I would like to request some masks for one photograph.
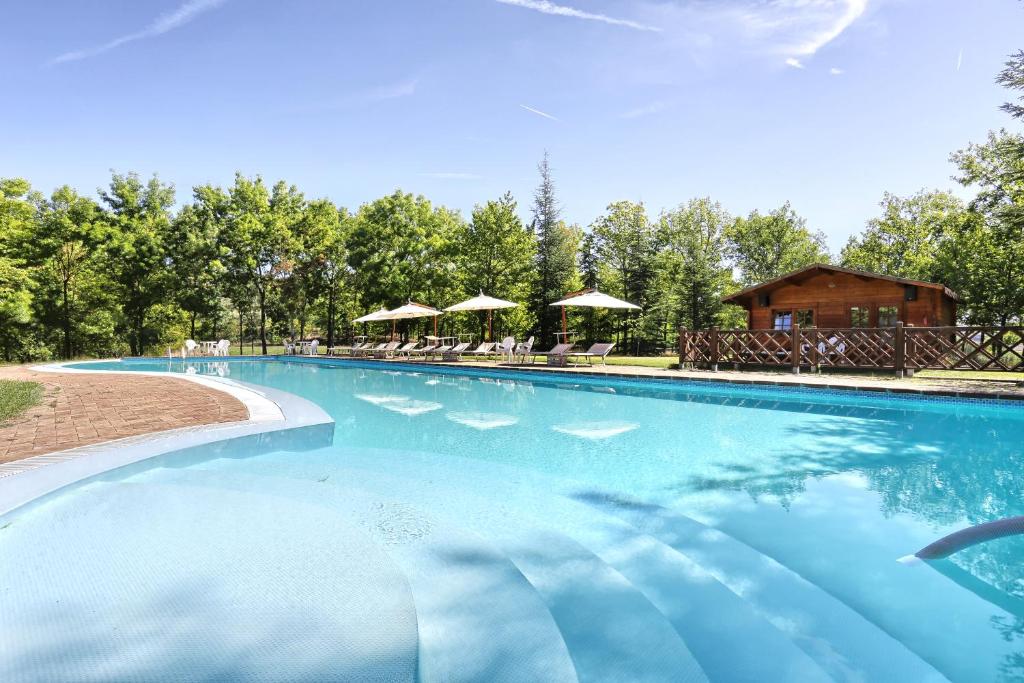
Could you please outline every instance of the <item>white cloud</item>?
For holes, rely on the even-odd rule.
[[[659,101],[650,104],[626,111],[619,115],[619,118],[626,119],[635,119],[658,113],[665,110],[667,105],[663,102]]]
[[[412,79],[401,81],[376,87],[355,95],[353,99],[362,102],[373,102],[394,99],[411,96],[416,92],[418,84],[417,80]]]
[[[422,177],[437,179],[454,180],[472,180],[481,178],[478,174],[462,172],[428,172],[418,174]]]
[[[790,57],[785,60],[785,64],[790,67],[797,69],[804,69],[805,67],[803,63],[798,59]]]
[[[659,32],[663,30],[658,27],[624,19],[615,18],[602,14],[589,12],[566,6],[556,4],[547,0],[496,0],[500,3],[534,10],[546,14],[595,21],[642,31]]]
[[[187,24],[202,14],[214,9],[223,4],[227,0],[189,0],[170,12],[160,15],[144,28],[138,31],[121,36],[101,45],[90,48],[66,52],[50,60],[52,65],[76,61],[99,55],[128,43],[161,35]]]
[[[559,119],[552,115],[524,104],[520,104],[519,106],[524,109],[535,114],[540,116],[551,120],[558,121]]]
[[[838,76],[844,74],[844,70],[836,67],[832,67],[829,71],[830,75],[834,76]]]

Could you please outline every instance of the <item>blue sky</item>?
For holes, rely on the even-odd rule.
[[[615,199],[643,200],[652,214],[693,197],[710,195],[735,214],[772,208],[787,200],[838,248],[873,215],[884,190],[906,195],[922,188],[954,188],[949,153],[1012,121],[996,109],[1009,95],[992,82],[1008,53],[1024,47],[1024,3],[1007,0],[438,0],[375,1],[163,0],[90,2],[53,0],[43,3],[6,3],[0,28],[5,100],[0,112],[0,176],[25,176],[41,191],[66,182],[89,194],[109,179],[109,169],[159,172],[185,201],[195,183],[229,184],[235,171],[294,182],[310,197],[326,196],[350,208],[400,187],[462,211],[511,189],[526,217],[539,158],[548,149],[566,219],[586,226]]]

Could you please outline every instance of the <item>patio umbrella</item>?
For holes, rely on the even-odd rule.
[[[428,306],[409,301],[407,304],[395,309],[381,313],[377,319],[382,320],[393,320],[392,339],[394,338],[396,321],[402,319],[409,319],[425,317],[434,317],[435,334],[436,336],[437,316],[443,315],[443,312]]]
[[[486,310],[488,314],[488,341],[492,336],[492,311],[498,309],[503,309],[516,307],[520,304],[484,295],[481,289],[478,296],[454,305],[444,309],[447,312],[471,311]]]
[[[378,310],[357,318],[352,321],[354,323],[361,323],[378,321],[383,319],[380,315],[388,313],[388,310],[382,307]]]
[[[612,297],[595,290],[586,290],[571,295],[560,301],[552,303],[551,306],[562,306],[562,318],[563,336],[566,332],[566,315],[565,308],[568,306],[617,309],[641,309],[637,305]]]

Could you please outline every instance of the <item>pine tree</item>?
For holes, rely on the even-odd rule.
[[[575,260],[576,242],[574,235],[560,220],[561,212],[556,200],[547,151],[538,167],[541,177],[541,181],[534,195],[532,229],[537,239],[537,252],[535,257],[536,277],[534,292],[531,298],[531,307],[538,322],[538,338],[541,345],[550,344],[559,325],[560,311],[549,305],[563,296],[576,280]]]

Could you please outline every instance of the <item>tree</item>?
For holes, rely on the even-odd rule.
[[[908,198],[901,198],[886,192],[881,203],[882,216],[869,221],[862,235],[851,237],[842,251],[840,259],[843,266],[891,276],[930,281],[938,278],[937,254],[944,239],[957,232],[966,218],[966,208],[960,200],[947,192],[921,192]]]
[[[210,205],[197,201],[196,203],[184,206],[173,221],[173,228],[166,238],[166,251],[173,289],[178,306],[187,313],[189,320],[190,338],[196,338],[196,321],[202,317],[209,317],[215,321],[220,310],[221,281],[226,271],[221,261],[221,247],[219,243],[219,234],[222,217],[215,214]]]
[[[120,174],[114,173],[108,191],[100,191],[101,198],[109,210],[105,217],[108,229],[105,235],[105,247],[109,254],[109,275],[117,287],[133,355],[143,355],[146,345],[146,316],[153,306],[164,301],[168,286],[166,263],[166,241],[171,221],[170,209],[174,203],[174,186],[162,184],[155,174],[145,185],[136,173]]]
[[[997,76],[996,82],[1005,87],[1012,90],[1024,91],[1024,50],[1020,50],[1005,63],[1004,68]],[[1001,109],[1015,118],[1024,119],[1024,105],[1011,102],[1002,104]],[[1020,95],[1017,100],[1024,102],[1024,95]]]
[[[536,238],[537,249],[534,261],[536,276],[530,307],[538,321],[538,334],[543,345],[559,326],[559,311],[549,305],[572,290],[572,286],[576,278],[576,246],[580,238],[579,231],[569,227],[560,220],[561,213],[557,201],[547,151],[538,167],[542,179],[534,195],[531,229]]]
[[[411,300],[442,305],[453,303],[458,293],[453,291],[455,272],[452,238],[462,221],[458,214],[443,207],[434,208],[427,199],[397,190],[393,194],[361,206],[353,220],[348,242],[348,264],[354,270],[364,312],[378,305],[394,307]]]
[[[241,316],[243,299],[247,293],[254,294],[259,315],[259,330],[262,354],[267,355],[267,339],[268,309],[274,289],[283,275],[293,228],[300,218],[303,198],[296,188],[279,181],[269,192],[261,177],[250,179],[236,173],[235,182],[226,197],[225,218],[221,239],[232,298],[238,302]],[[196,192],[214,205],[224,200],[223,195],[213,188],[201,188]]]
[[[953,154],[951,158],[961,172],[957,179],[962,185],[978,187],[978,196],[969,204],[977,219],[966,222],[945,247],[942,257],[948,284],[958,290],[965,299],[965,316],[970,322],[1003,325],[1024,320],[1024,237],[1024,158],[1018,153],[1024,146],[1024,136],[1003,131],[990,133],[984,145],[973,144]]]
[[[456,228],[454,243],[457,249],[456,264],[464,294],[471,295],[482,292],[495,297],[518,302],[528,298],[533,288],[533,261],[536,250],[535,238],[522,222],[516,212],[517,205],[511,194],[507,192],[501,197],[474,208],[470,221]],[[478,320],[481,339],[484,335],[486,315],[480,315]]]
[[[29,326],[32,321],[32,307],[34,282],[28,270],[24,255],[24,242],[30,233],[34,211],[30,184],[22,179],[0,179],[0,347],[3,351],[3,359],[7,361],[26,358],[26,339]]]
[[[731,269],[726,261],[726,232],[733,221],[720,204],[707,197],[693,200],[661,215],[658,226],[659,242],[664,245],[657,258],[657,289],[660,293],[657,305],[662,308],[672,328],[701,329],[724,322],[722,297],[727,294],[733,284]]]
[[[747,286],[770,280],[791,271],[819,262],[830,262],[824,234],[820,232],[812,233],[806,227],[806,221],[795,213],[788,202],[781,207],[764,216],[755,210],[746,218],[737,218],[726,232],[728,254],[740,271],[743,284]]]
[[[91,200],[80,196],[68,186],[62,186],[53,192],[48,200],[39,200],[32,234],[26,243],[30,262],[37,265],[46,285],[55,285],[57,306],[53,308],[47,307],[43,320],[53,314],[59,321],[62,340],[62,356],[67,359],[74,356],[76,328],[83,310],[79,296],[90,283],[93,275],[100,273],[96,261],[98,247],[103,239],[102,217],[99,207]]]
[[[302,216],[295,227],[292,244],[290,276],[284,281],[286,297],[292,316],[299,320],[299,337],[304,337],[309,307],[322,295],[328,298],[328,346],[333,345],[333,331],[335,308],[340,286],[345,272],[345,261],[347,253],[341,219],[345,216],[330,200],[321,199],[309,203],[302,209]]]
[[[617,292],[622,298],[646,309],[649,290],[654,277],[654,261],[658,248],[655,230],[647,216],[643,204],[626,201],[619,201],[607,206],[607,214],[597,219],[592,227],[599,257],[614,276],[605,288]],[[634,339],[634,345],[630,345],[629,324],[623,327],[622,344],[624,348],[631,348],[639,343],[639,338]]]

